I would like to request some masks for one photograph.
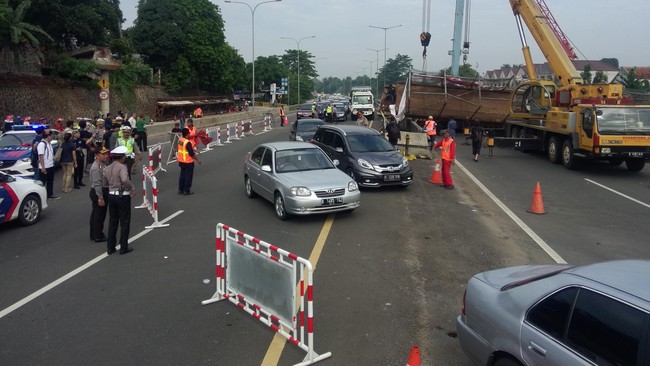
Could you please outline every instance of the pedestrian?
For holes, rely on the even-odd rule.
[[[113,122],[111,117],[111,113],[107,113],[105,117],[104,122],[105,129],[107,132],[111,130],[113,127],[112,128]]]
[[[110,151],[115,148],[117,143],[117,139],[119,138],[119,133],[120,125],[117,123],[113,123],[111,129],[106,131],[103,138],[104,142],[104,147],[105,147]]]
[[[326,117],[326,121],[328,122],[332,122],[332,107],[331,103],[328,103],[325,113]]]
[[[131,135],[132,129],[128,126],[123,126],[119,129],[122,133],[122,136],[118,138],[116,143],[116,147],[123,146],[127,149],[125,162],[128,168],[128,175],[129,179],[131,178],[133,166],[136,159],[141,160],[140,152],[135,140]]]
[[[91,200],[92,208],[90,218],[90,241],[103,242],[108,240],[103,231],[108,207],[108,195],[109,191],[108,186],[103,185],[103,176],[109,152],[106,148],[101,147],[95,151],[95,159],[90,169],[89,178],[90,176],[91,186],[89,196]]]
[[[147,142],[147,138],[146,123],[143,115],[140,115],[135,123],[136,133],[136,142],[140,148],[140,151],[146,151],[148,146]]]
[[[193,123],[193,119],[189,118],[187,121],[187,128],[189,132],[189,134],[187,138],[192,142],[192,146],[197,149],[198,149],[198,132],[196,128]],[[181,130],[183,129],[181,126]]]
[[[57,118],[55,122],[54,128],[58,131],[61,132],[64,130],[63,123],[63,119],[61,118]]]
[[[451,138],[455,140],[456,135],[457,123],[452,117],[448,122],[447,130],[449,131],[450,135]]]
[[[280,121],[281,127],[283,127],[285,125],[286,121],[286,117],[283,104],[282,106],[281,104],[279,111]]]
[[[108,201],[109,223],[107,241],[107,254],[110,255],[116,252],[117,236],[117,231],[119,226],[120,232],[119,242],[120,246],[120,254],[126,254],[134,250],[128,247],[128,241],[130,229],[131,213],[131,198],[135,196],[135,188],[129,178],[128,171],[126,164],[126,158],[127,148],[124,146],[119,146],[111,151],[111,155],[113,162],[109,166],[105,168],[102,180],[102,185],[108,187]]]
[[[480,151],[482,146],[484,134],[484,128],[477,123],[475,123],[471,129],[470,137],[472,141],[472,154],[474,157],[474,162],[478,162]]]
[[[129,122],[129,127],[135,128],[137,120],[136,117],[136,113],[132,113],[128,119],[127,121]]]
[[[369,127],[369,122],[368,120],[363,113],[364,112],[358,111],[357,113],[357,117],[356,124],[359,126]]]
[[[55,133],[48,129],[43,132],[43,139],[38,143],[37,150],[39,158],[40,181],[45,185],[48,199],[57,200],[61,197],[53,195],[53,185],[55,172],[54,163],[54,151],[51,142],[54,137]]]
[[[74,147],[75,158],[76,163],[73,170],[73,177],[74,189],[79,189],[85,185],[82,180],[83,180],[84,170],[84,166],[85,156],[83,150],[84,141],[81,139],[79,130],[74,130],[72,134],[73,139],[72,140]]]
[[[176,134],[180,134],[181,132],[180,125],[177,121],[175,124],[174,122],[174,127],[172,128],[171,133]]]
[[[182,130],[185,126],[186,120],[186,116],[184,111],[181,111],[178,117],[179,119],[180,127]]]
[[[68,193],[72,191],[73,183],[73,173],[75,168],[77,164],[77,158],[75,152],[75,148],[74,144],[72,140],[72,134],[68,132],[64,134],[63,141],[59,144],[58,149],[61,149],[61,155],[60,162],[62,169],[63,173],[62,182],[62,193]]]
[[[189,138],[190,133],[187,127],[182,130],[182,137],[178,140],[177,157],[180,169],[179,184],[178,194],[187,195],[193,194],[191,188],[193,179],[194,163],[196,160],[201,166],[201,162],[194,150],[193,143]]]
[[[455,160],[456,148],[454,140],[450,136],[448,130],[443,130],[443,139],[436,143],[435,142],[434,148],[441,147],[442,171],[442,175],[443,187],[447,189],[454,189],[453,181],[451,175],[451,167],[454,163]]]
[[[37,149],[38,145],[43,138],[43,134],[46,129],[42,126],[38,126],[35,130],[36,135],[32,141],[32,148],[30,160],[31,160],[31,165],[33,169],[34,173],[33,180],[40,180],[39,156]]]
[[[432,151],[434,147],[434,146],[437,133],[436,127],[437,129],[437,124],[433,118],[434,117],[430,115],[427,120],[426,120],[424,125],[425,127],[425,131],[427,135],[429,150]]]
[[[389,142],[395,147],[397,143],[401,138],[401,132],[399,127],[395,120],[391,118],[389,123],[387,124],[386,129]]]
[[[311,108],[311,112],[312,118],[318,118],[317,107],[315,102],[313,102]]]

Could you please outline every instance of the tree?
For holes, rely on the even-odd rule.
[[[208,0],[139,0],[138,15],[133,28],[129,29],[129,34],[135,48],[152,67],[161,69],[165,74],[166,87],[173,91],[191,88],[220,92],[229,92],[242,81],[236,74],[245,72],[244,62],[234,49],[225,43],[224,24],[217,5],[213,4]]]
[[[289,81],[292,87],[290,95],[289,95],[291,103],[299,103],[307,99],[311,98],[311,93],[314,87],[312,78],[316,77],[317,73],[314,68],[314,64],[312,60],[313,56],[309,52],[302,50],[286,50],[284,55],[281,58],[283,64],[289,72]],[[300,65],[300,96],[297,95],[298,71],[298,55],[300,55],[299,59]]]
[[[39,25],[49,34],[60,39],[61,43],[69,40],[69,36],[74,34],[80,44],[90,44],[100,46],[109,46],[112,39],[118,37],[123,20],[123,16],[119,6],[119,0],[32,0],[32,6],[26,16],[26,21]],[[9,0],[11,2],[16,3],[22,0]]]
[[[606,83],[608,82],[608,78],[606,74],[602,71],[597,71],[592,81],[594,85],[595,84],[601,84]]]
[[[464,64],[459,67],[459,77],[470,78],[475,79],[479,78],[479,73],[475,70],[473,68],[470,64]],[[445,70],[440,70],[440,74],[450,75],[451,73],[451,67],[450,67]]]
[[[386,61],[386,65],[379,70],[380,80],[384,80],[384,84],[393,84],[405,79],[409,71],[412,67],[412,60],[409,56],[397,54],[394,59],[389,59]]]
[[[43,30],[39,26],[28,23],[24,21],[25,14],[31,5],[31,0],[24,0],[14,9],[10,7],[6,0],[0,4],[0,39],[3,44],[7,44],[13,50],[17,61],[20,49],[27,47],[33,49],[42,61],[44,57],[40,49],[40,43],[37,35],[50,41],[53,41],[52,37]]]
[[[582,78],[585,84],[591,84],[592,82],[592,75],[591,70],[592,72],[592,67],[590,64],[586,64],[584,67],[583,72],[579,73]]]
[[[634,67],[626,73],[622,83],[626,89],[648,89],[648,80],[637,79],[636,74],[637,69],[638,68]]]

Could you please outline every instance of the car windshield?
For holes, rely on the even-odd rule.
[[[650,135],[650,109],[646,108],[599,108],[602,113],[598,118],[598,131],[602,134],[637,134]]]
[[[329,169],[337,169],[323,152],[317,148],[304,148],[302,149],[278,150],[275,155],[275,164],[277,173],[283,173],[303,171]]]
[[[311,111],[311,106],[313,105],[309,104],[303,104],[298,107],[298,110],[307,111]]]
[[[32,141],[35,136],[34,134],[20,133],[22,134],[5,134],[0,137],[0,147],[9,147],[22,146],[20,145],[26,146],[30,146]]]
[[[297,130],[300,132],[315,132],[318,128],[320,126],[325,124],[319,121],[301,121],[303,122],[299,122]]]
[[[353,104],[371,104],[371,97],[369,96],[364,95],[358,96],[356,95],[352,97]]]
[[[382,152],[395,151],[395,148],[385,139],[381,136],[377,134],[364,134],[362,135],[349,135],[348,138],[349,147],[352,152]]]
[[[336,107],[338,111],[341,111],[345,109],[345,106],[342,104],[335,104],[332,106]]]

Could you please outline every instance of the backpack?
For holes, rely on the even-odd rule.
[[[35,169],[37,168],[39,164],[39,160],[37,148],[38,144],[43,140],[36,141],[37,139],[38,138],[34,138],[32,142],[32,149],[30,157],[30,162],[31,166]],[[35,148],[34,144],[38,143]]]
[[[482,129],[476,127],[472,129],[471,134],[471,140],[477,142],[482,141]]]

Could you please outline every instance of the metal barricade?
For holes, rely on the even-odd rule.
[[[169,224],[163,224],[158,221],[158,198],[157,179],[153,173],[147,166],[143,165],[143,202],[141,205],[134,207],[137,209],[146,207],[154,220],[153,224],[144,228],[151,229],[165,227],[169,226]]]

